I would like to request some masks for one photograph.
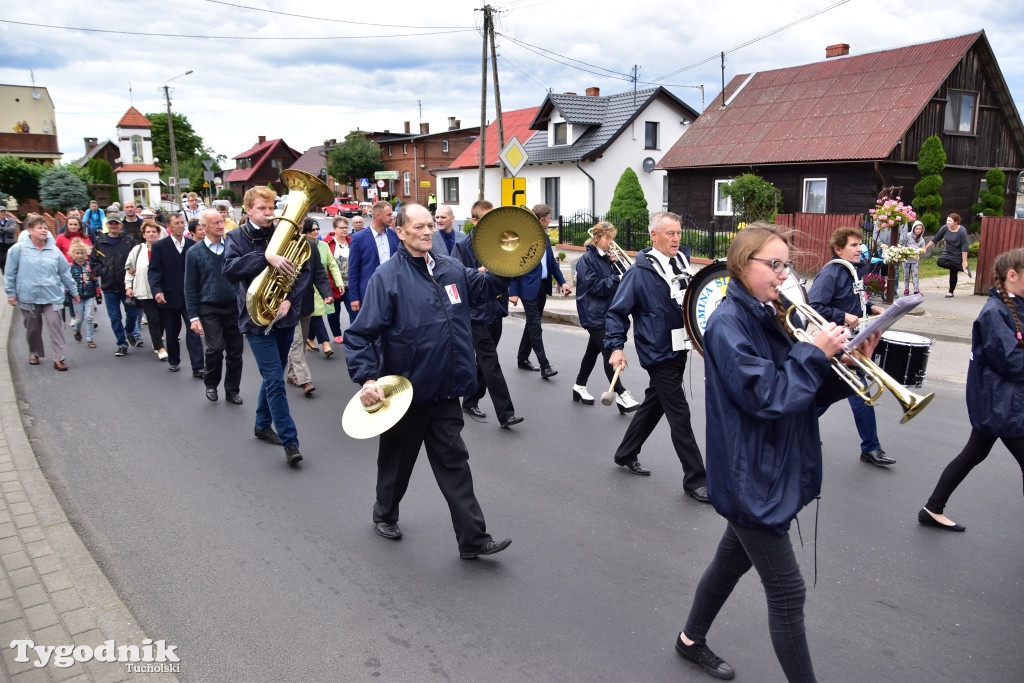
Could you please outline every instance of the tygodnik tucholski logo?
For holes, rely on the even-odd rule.
[[[123,663],[129,673],[180,673],[180,659],[174,652],[176,645],[166,645],[164,640],[153,641],[149,638],[142,640],[141,645],[116,645],[114,640],[107,640],[94,648],[87,645],[62,645],[58,646],[46,645],[35,645],[31,639],[12,640],[9,647],[17,652],[14,661],[22,663],[32,661],[35,668],[42,668],[51,663],[58,668],[67,668],[73,666],[76,662],[83,663],[91,660]]]

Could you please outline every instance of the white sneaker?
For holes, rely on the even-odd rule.
[[[639,408],[640,403],[634,399],[627,390],[617,394],[616,400],[620,413],[624,414],[629,412],[633,412]]]
[[[573,389],[573,402],[581,402],[585,405],[593,405],[595,402],[595,398],[590,394],[585,386],[574,384]]]

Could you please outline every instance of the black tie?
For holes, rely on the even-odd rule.
[[[677,275],[682,275],[682,271],[679,266],[677,262],[676,258],[670,258],[669,262],[674,274]]]

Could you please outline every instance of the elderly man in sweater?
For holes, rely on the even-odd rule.
[[[244,341],[238,325],[238,310],[236,302],[236,289],[223,274],[225,224],[222,216],[215,208],[201,212],[199,220],[206,233],[205,238],[186,253],[185,264],[185,299],[191,330],[202,336],[205,349],[204,381],[207,400],[217,401],[224,360],[226,355],[226,371],[224,381],[226,400],[232,404],[239,405],[243,403],[240,393]]]

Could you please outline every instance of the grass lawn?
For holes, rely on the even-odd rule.
[[[940,276],[948,276],[949,271],[944,268],[940,268],[936,263],[936,257],[930,257],[920,259],[920,278],[926,278]],[[977,257],[968,257],[968,263],[972,273],[976,273]]]

